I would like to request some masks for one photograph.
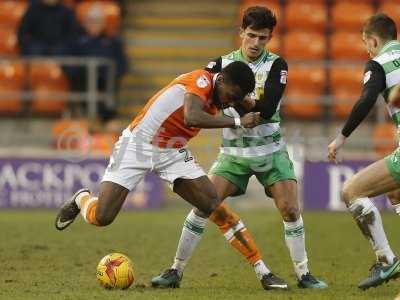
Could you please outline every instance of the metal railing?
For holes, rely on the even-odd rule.
[[[86,68],[87,74],[86,91],[82,92],[73,91],[71,90],[67,92],[50,92],[47,94],[40,97],[41,99],[46,100],[57,98],[61,100],[77,102],[87,102],[87,112],[89,117],[92,118],[96,117],[97,113],[97,104],[101,101],[105,102],[107,106],[112,107],[115,105],[114,96],[115,98],[115,85],[116,69],[115,62],[108,58],[92,57],[59,56],[57,57],[39,57],[0,58],[0,64],[17,63],[29,64],[30,63],[47,63],[49,62],[58,64],[61,67],[82,67]],[[11,97],[20,99],[23,101],[30,101],[34,99],[34,92],[29,90],[17,91],[4,91],[0,91],[0,101]],[[106,88],[104,92],[99,90],[97,79],[98,77],[100,67],[106,67],[108,70],[106,80]]]

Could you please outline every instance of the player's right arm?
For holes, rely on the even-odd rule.
[[[336,162],[336,156],[337,152],[344,144],[346,139],[359,125],[367,116],[377,101],[379,94],[383,92],[386,87],[386,83],[385,72],[380,64],[370,59],[366,65],[364,73],[364,84],[361,96],[353,108],[340,134],[336,138],[328,147],[328,159]]]
[[[204,103],[200,97],[194,94],[190,93],[186,93],[184,101],[184,122],[185,126],[189,127],[204,128],[222,128],[235,127],[235,119],[231,117],[221,115],[214,116],[204,111]],[[254,127],[258,125],[260,121],[259,113],[249,113],[240,118],[241,127],[250,128]]]

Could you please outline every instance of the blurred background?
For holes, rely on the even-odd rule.
[[[393,151],[397,144],[397,130],[390,122],[381,98],[366,121],[354,132],[345,148],[342,165],[333,165],[326,162],[326,146],[338,133],[361,91],[364,65],[368,58],[362,42],[360,30],[364,21],[373,13],[379,11],[387,13],[400,27],[400,4],[398,0],[285,0],[281,1],[211,0],[195,1],[173,0],[101,0],[31,0],[1,0],[0,8],[0,208],[57,207],[78,188],[85,186],[95,190],[102,175],[114,143],[121,131],[139,111],[149,97],[179,74],[204,67],[210,60],[230,52],[241,45],[238,35],[242,12],[250,5],[265,5],[275,12],[279,23],[267,49],[282,56],[289,62],[289,79],[281,110],[285,135],[297,173],[300,186],[300,195],[305,209],[332,210],[343,210],[339,195],[342,183],[359,169]],[[127,200],[127,207],[141,209],[180,205],[184,202],[178,198],[154,176],[150,175]],[[202,166],[207,170],[217,156],[220,139],[219,130],[204,130],[190,144],[191,149]],[[247,196],[232,200],[232,205],[246,207],[270,206],[271,201],[266,201],[262,188],[252,181]],[[386,208],[386,200],[382,198],[381,205]]]

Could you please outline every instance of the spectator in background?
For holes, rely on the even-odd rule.
[[[29,56],[51,55],[53,56],[64,55],[68,55],[69,45],[72,40],[76,37],[79,31],[79,25],[75,18],[74,13],[71,9],[63,5],[60,0],[39,0],[31,3],[22,19],[18,32],[18,43],[22,55]]]
[[[118,87],[118,82],[122,75],[126,73],[128,66],[127,58],[124,52],[122,40],[119,37],[109,36],[105,33],[106,23],[104,11],[99,7],[94,4],[87,14],[82,24],[84,29],[83,33],[76,39],[72,45],[71,53],[76,56],[97,57],[108,58],[115,62],[116,69],[115,78]],[[73,72],[68,72],[68,76],[74,91],[86,91],[87,87],[87,69],[83,68],[75,68]],[[100,67],[98,71],[97,86],[100,91],[106,91],[107,79],[109,67]],[[99,117],[104,121],[111,119],[114,115],[114,111],[111,107],[107,107],[105,104],[100,102],[98,106]]]

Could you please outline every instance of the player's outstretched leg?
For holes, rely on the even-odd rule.
[[[263,288],[267,290],[274,289],[287,289],[288,285],[284,280],[273,274],[265,264],[252,236],[250,232],[237,214],[233,211],[223,202],[211,215],[209,219],[216,224],[226,239],[234,249],[236,249],[253,267],[257,277],[260,281]]]
[[[88,189],[82,189],[78,191],[69,199],[65,201],[56,217],[55,224],[56,229],[63,230],[69,226],[80,212],[86,222],[98,226],[104,226],[108,225],[113,221],[120,210],[129,190],[122,186],[112,182],[106,181],[101,183],[99,197],[95,197],[91,195]]]
[[[327,288],[327,284],[323,281],[318,279],[312,275],[308,268],[308,260],[305,245],[305,234],[303,220],[300,214],[300,210],[297,195],[297,183],[293,180],[283,180],[275,183],[266,190],[267,194],[271,193],[282,216],[284,225],[285,239],[294,267],[298,280],[298,286],[301,288],[305,288],[320,289]]]
[[[366,289],[377,286],[392,279],[397,278],[400,274],[400,261],[397,260],[390,246],[385,233],[379,211],[368,197],[373,197],[393,190],[399,186],[394,178],[390,175],[388,168],[384,160],[380,160],[357,173],[349,180],[345,182],[342,193],[342,198],[364,236],[369,240],[376,255],[377,262],[371,267],[370,272],[367,278],[360,282],[358,286],[361,289]]]

